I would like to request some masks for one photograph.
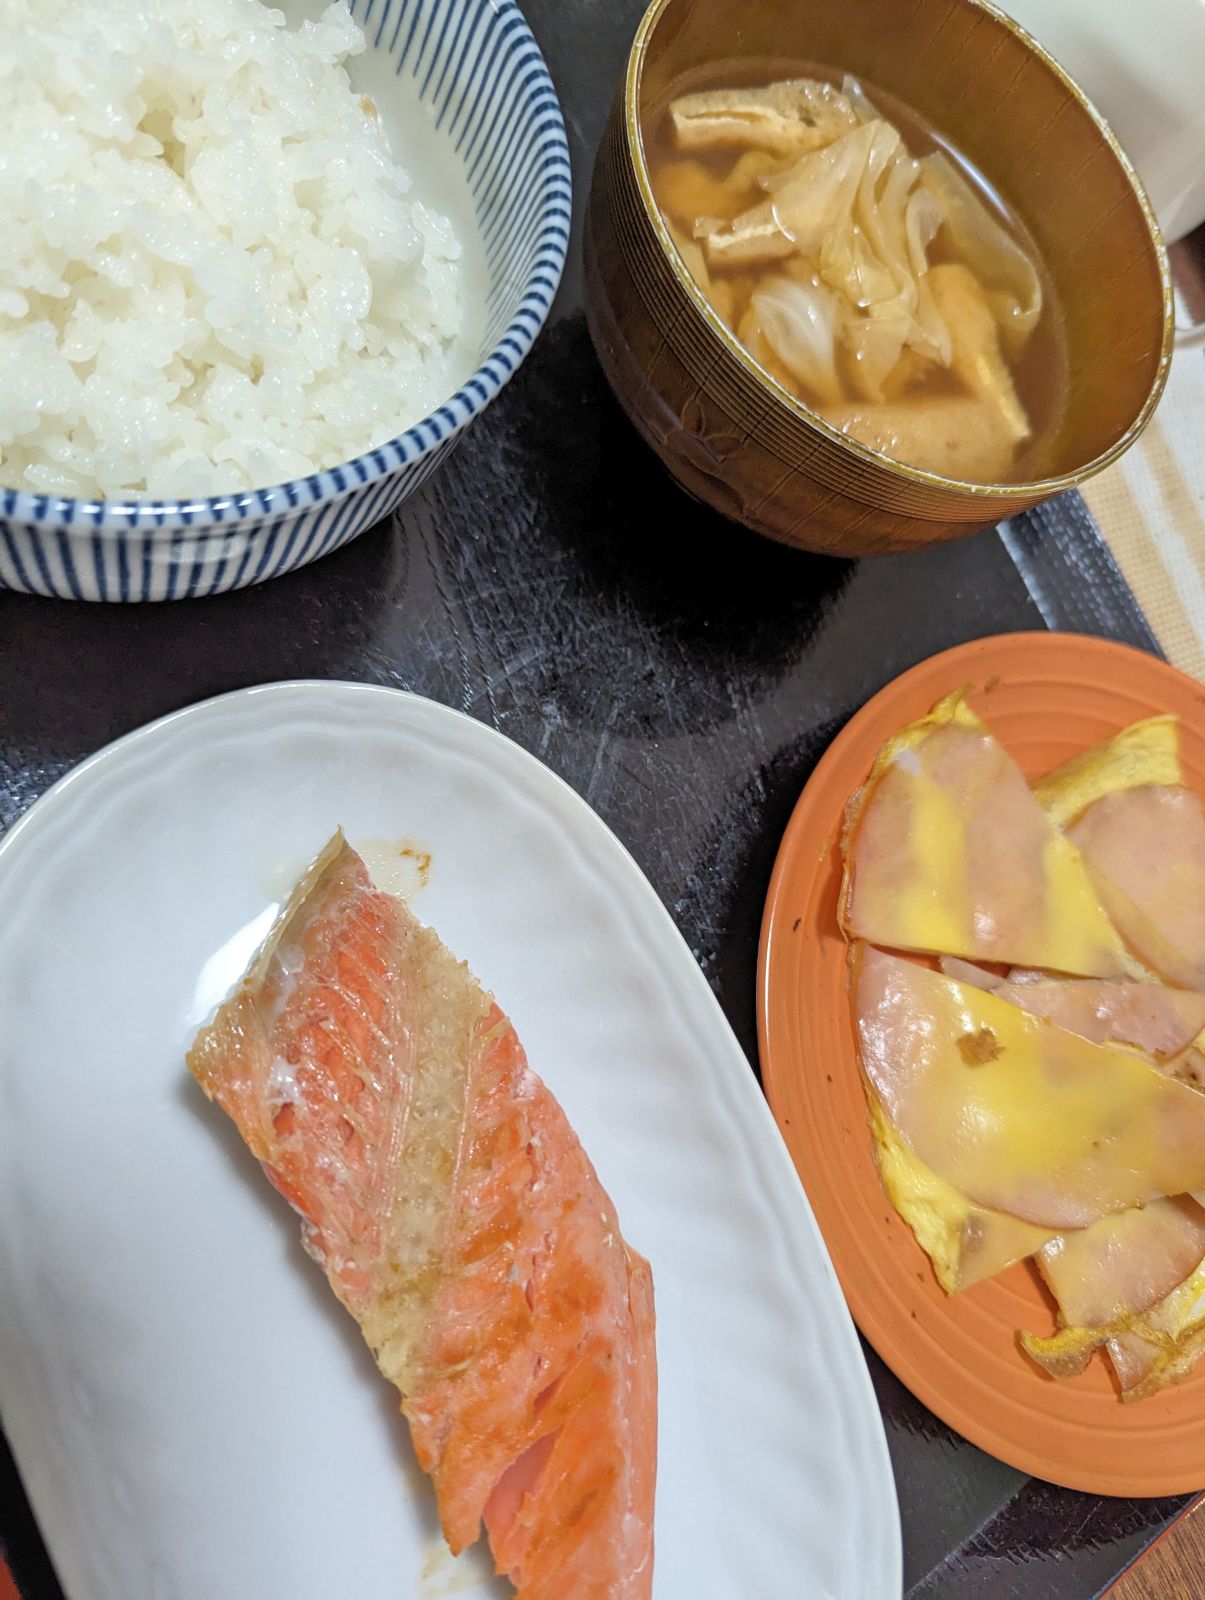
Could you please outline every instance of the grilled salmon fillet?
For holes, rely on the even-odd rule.
[[[484,1522],[497,1568],[526,1600],[639,1600],[652,1592],[657,1397],[653,1291],[649,1265],[624,1243],[612,1204],[558,1103],[531,1069],[510,1021],[469,972],[403,902],[376,889],[362,860],[337,833],[304,876],[240,985],[194,1042],[187,1064],[206,1094],[227,1113],[277,1189],[302,1217],[304,1243],[371,1346],[382,1373],[398,1387],[419,1461],[434,1483],[445,1537],[454,1554],[476,1541]]]

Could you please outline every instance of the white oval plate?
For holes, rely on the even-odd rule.
[[[510,1011],[535,1068],[562,1102],[617,1206],[626,1237],[650,1258],[655,1276],[661,1397],[655,1593],[659,1600],[884,1600],[901,1592],[898,1515],[880,1418],[851,1322],[802,1190],[748,1064],[684,941],[630,856],[581,799],[526,752],[473,720],[418,697],[363,685],[300,682],[242,691],[167,717],[93,756],[42,799],[0,845],[0,1409],[40,1523],[71,1600],[492,1600],[506,1592],[478,1553],[455,1562],[441,1550],[431,1494],[412,1459],[396,1398],[299,1245],[297,1223],[182,1065],[193,1030],[238,974],[290,883],[339,824],[385,882],[429,851],[427,882],[412,872],[413,904]]]

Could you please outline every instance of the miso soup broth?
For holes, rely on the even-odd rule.
[[[1052,470],[1067,399],[1067,343],[1052,287],[1032,238],[1004,201],[948,142],[892,97],[806,63],[745,61],[696,73],[674,86],[643,132],[654,195],[684,263],[713,308],[769,377],[833,425],[902,462],[968,482],[1036,480]]]

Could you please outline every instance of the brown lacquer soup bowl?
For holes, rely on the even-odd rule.
[[[597,161],[585,229],[586,304],[593,340],[611,386],[639,431],[687,492],[754,530],[803,549],[848,556],[903,551],[973,533],[1084,481],[1119,457],[1145,428],[1165,384],[1174,333],[1167,255],[1141,184],[1106,124],[1068,76],[1021,28],[978,0],[654,0],[637,33]],[[738,83],[753,62],[785,57],[806,60],[893,98],[946,137],[1006,199],[1039,251],[1061,317],[1066,354],[1066,402],[1033,481],[973,483],[904,464],[843,432],[768,375],[720,318],[680,255],[654,197],[647,145],[651,130],[678,85],[721,63]]]

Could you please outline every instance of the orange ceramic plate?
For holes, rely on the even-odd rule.
[[[796,1164],[857,1324],[888,1365],[930,1409],[973,1443],[1019,1469],[1071,1488],[1120,1496],[1163,1495],[1205,1488],[1205,1361],[1187,1382],[1144,1402],[1123,1406],[1102,1355],[1079,1378],[1057,1384],[1034,1368],[1016,1347],[1017,1329],[1053,1330],[1052,1303],[1026,1262],[954,1298],[941,1291],[924,1254],[881,1190],[872,1154],[846,982],[846,947],[837,927],[841,822],[847,798],[865,779],[881,742],[953,690],[970,683],[972,704],[1031,779],[1138,719],[1163,711],[1180,716],[1186,781],[1205,793],[1205,687],[1154,658],[1114,643],[1067,634],[1013,634],[980,640],[931,658],[890,683],[851,720],[818,764],[791,818],[774,869],[762,930],[758,988],[760,1055],[769,1101]]]

